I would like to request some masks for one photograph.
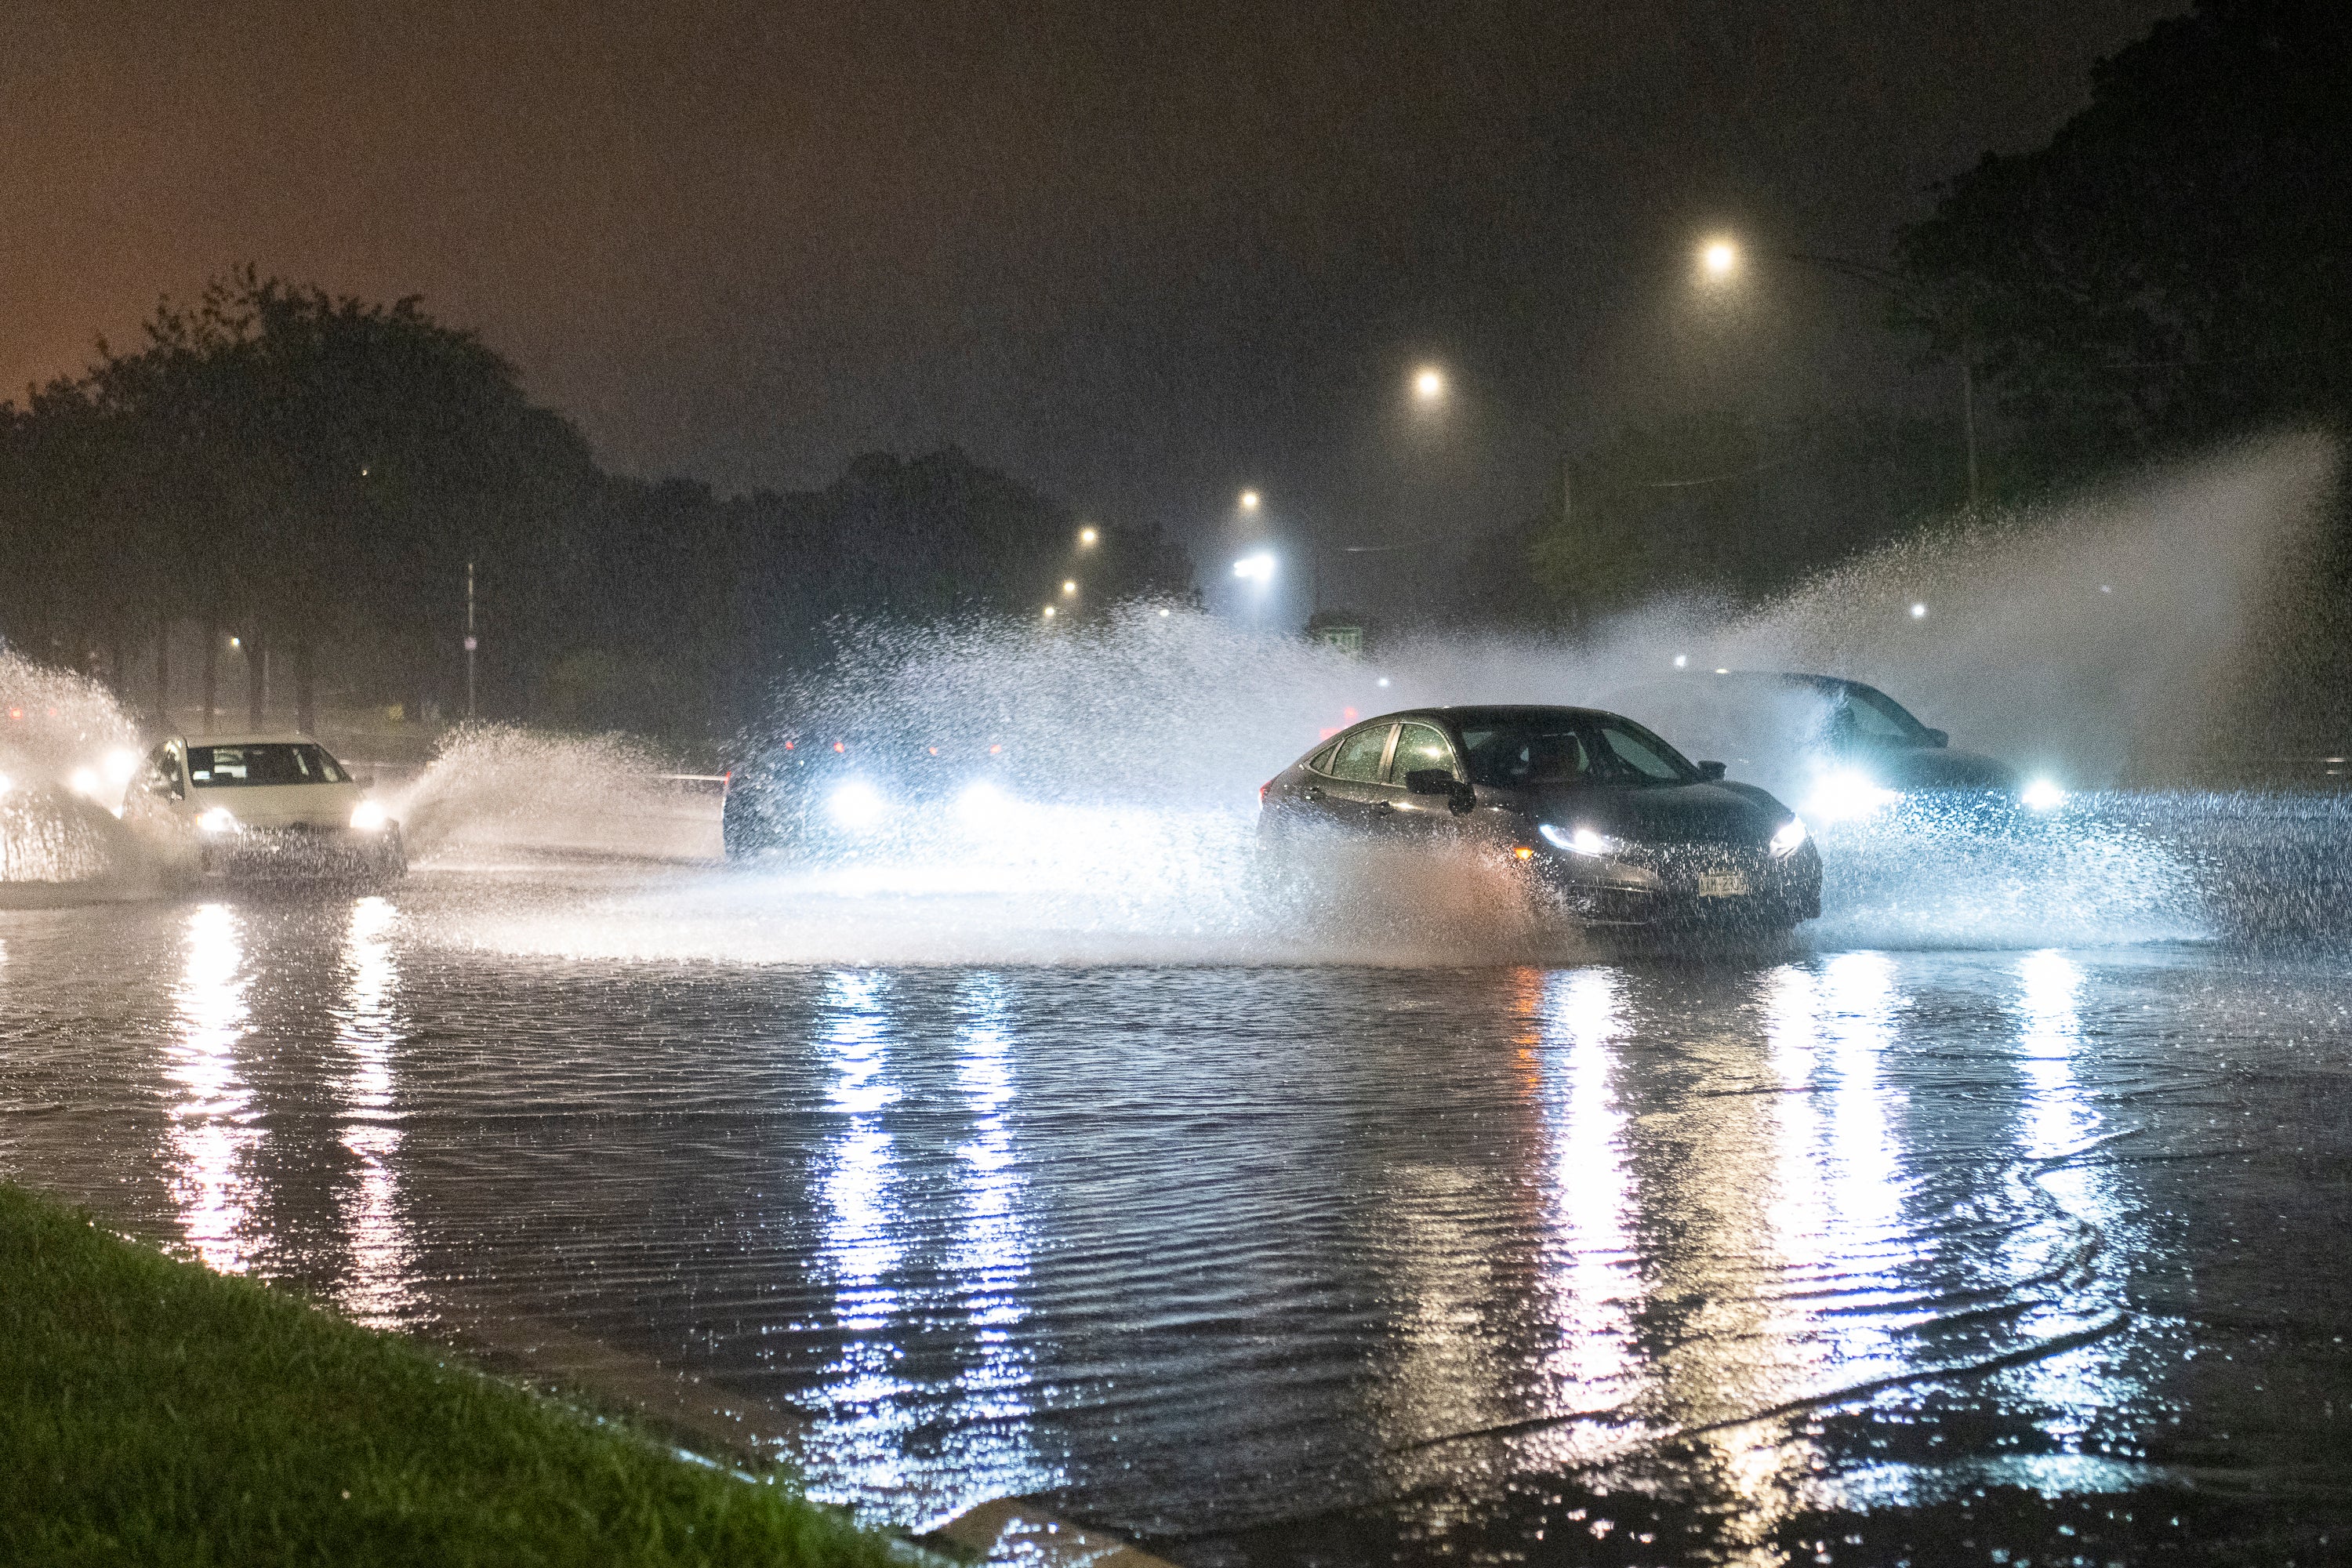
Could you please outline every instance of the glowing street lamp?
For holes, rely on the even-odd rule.
[[[1049,620],[1055,617],[1056,612],[1056,607],[1049,604],[1043,608],[1043,618]]]
[[[1062,595],[1066,597],[1075,596],[1078,591],[1078,584],[1076,580],[1066,580],[1061,587]]]
[[[1424,366],[1415,374],[1412,384],[1413,395],[1418,402],[1426,405],[1437,403],[1444,397],[1446,390],[1445,379],[1442,371],[1433,366]]]
[[[1730,239],[1718,237],[1706,242],[1701,248],[1699,260],[1703,274],[1709,281],[1719,282],[1727,281],[1738,270],[1739,257],[1737,247]]]
[[[1909,606],[1909,614],[1913,619],[1923,619],[1927,615],[1927,607],[1924,602],[1916,602]]]
[[[1243,511],[1255,513],[1260,510],[1262,502],[1260,492],[1254,489],[1247,489],[1241,492],[1239,498],[1239,506]]]
[[[1092,547],[1098,542],[1098,531],[1091,525],[1081,529],[1078,535],[1078,543],[1083,548]]]

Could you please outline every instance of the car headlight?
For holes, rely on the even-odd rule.
[[[1806,804],[1808,813],[1817,819],[1835,821],[1862,816],[1902,799],[1900,792],[1885,788],[1860,771],[1843,770],[1821,776]]]
[[[388,819],[383,808],[374,801],[363,800],[354,808],[350,820],[350,826],[356,831],[373,832],[385,827]]]
[[[2031,810],[2046,811],[2063,804],[2067,797],[2067,792],[2060,785],[2046,777],[2037,777],[2027,784],[2020,794],[2020,802]]]
[[[236,831],[238,826],[233,815],[226,807],[215,806],[204,811],[196,819],[199,830],[208,835],[227,835]]]
[[[1807,830],[1801,817],[1793,816],[1778,829],[1769,838],[1769,849],[1773,855],[1780,857],[1790,855],[1806,841]]]
[[[1550,825],[1540,825],[1539,833],[1556,847],[1579,855],[1600,857],[1613,854],[1622,847],[1619,840],[1588,827],[1579,826],[1568,831]]]
[[[887,811],[887,804],[879,791],[864,780],[851,780],[837,787],[829,797],[828,805],[831,815],[839,826],[854,831],[870,828],[881,821]]]

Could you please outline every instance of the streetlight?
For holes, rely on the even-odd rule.
[[[1083,548],[1090,548],[1098,542],[1098,531],[1094,527],[1088,526],[1081,529],[1078,535],[1078,543]]]
[[[1262,499],[1259,491],[1254,489],[1245,489],[1239,494],[1239,507],[1243,511],[1254,513],[1259,510],[1262,503]]]
[[[1962,421],[1966,451],[1969,504],[1971,513],[1979,507],[1981,487],[1973,389],[1974,338],[1968,301],[1962,300],[1958,331]],[[1792,251],[1784,254],[1789,260],[1824,269],[1849,280],[1860,282],[1890,293],[1902,287],[1904,277],[1892,268],[1847,258]],[[1706,241],[1700,251],[1701,270],[1709,283],[1727,283],[1738,269],[1739,257],[1737,247],[1727,237]]]
[[[1076,580],[1065,580],[1060,590],[1065,597],[1075,596],[1078,591],[1078,584]]]
[[[1416,373],[1412,384],[1413,395],[1417,401],[1425,405],[1436,403],[1444,397],[1446,389],[1445,379],[1442,371],[1433,366],[1424,366]]]

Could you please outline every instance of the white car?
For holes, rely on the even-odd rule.
[[[403,875],[407,866],[399,826],[318,741],[299,734],[170,736],[151,752],[125,794],[123,816],[132,826],[165,836],[171,858],[199,877],[332,877],[387,879]]]

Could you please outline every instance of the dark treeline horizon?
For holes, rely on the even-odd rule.
[[[694,479],[642,479],[604,472],[572,424],[525,398],[512,366],[471,334],[436,323],[414,298],[385,305],[340,298],[246,270],[211,284],[194,305],[161,304],[132,350],[100,344],[96,363],[0,409],[0,644],[99,676],[142,711],[209,706],[255,721],[263,670],[273,709],[312,723],[320,699],[423,721],[465,710],[467,579],[475,584],[479,710],[484,716],[707,738],[755,717],[777,679],[824,659],[841,624],[860,617],[925,621],[982,614],[1036,615],[1076,578],[1085,592],[1057,608],[1069,618],[1121,597],[1188,595],[1191,567],[1158,533],[1098,522],[1087,545],[1071,511],[953,447],[911,458],[869,453],[823,490],[723,496]]]

